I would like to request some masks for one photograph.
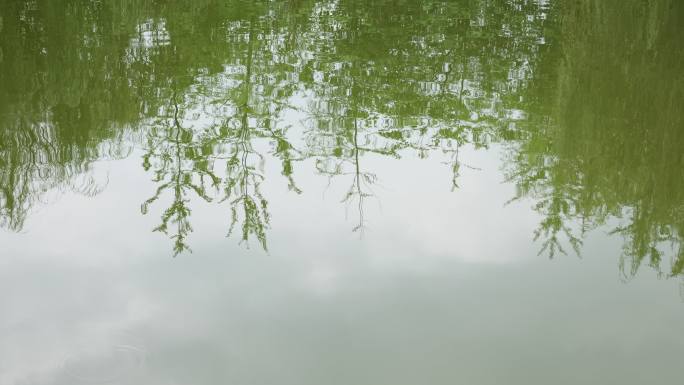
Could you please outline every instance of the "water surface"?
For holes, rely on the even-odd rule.
[[[684,70],[684,3],[674,0],[622,1],[479,0],[461,1],[161,1],[123,0],[118,2],[1,0],[0,15],[0,384],[219,384],[671,384],[681,382],[684,309]]]

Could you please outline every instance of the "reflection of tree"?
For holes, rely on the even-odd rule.
[[[419,8],[407,1],[404,8],[390,7],[387,1],[370,4],[353,1],[327,2],[243,3],[203,1],[187,4],[171,1],[154,12],[145,2],[132,0],[123,7],[137,11],[126,15],[99,3],[68,8],[38,3],[39,12],[57,7],[48,21],[25,16],[32,6],[16,8],[17,17],[4,19],[5,30],[18,32],[3,40],[3,53],[30,35],[32,43],[20,49],[29,50],[37,59],[24,62],[2,61],[4,76],[37,62],[47,49],[49,65],[26,73],[44,74],[54,82],[36,90],[50,106],[33,112],[30,93],[19,99],[20,84],[36,82],[21,76],[3,97],[3,107],[10,111],[11,100],[27,100],[17,114],[25,119],[33,114],[31,125],[39,127],[45,114],[61,123],[38,147],[26,149],[27,156],[52,145],[61,152],[70,147],[73,158],[55,166],[54,170],[80,175],[87,167],[88,162],[102,156],[102,140],[129,136],[122,128],[145,126],[147,141],[144,167],[154,172],[159,190],[142,206],[145,211],[168,190],[173,198],[157,230],[174,233],[176,252],[187,249],[186,237],[191,232],[189,198],[193,193],[207,200],[231,202],[231,229],[241,224],[243,241],[254,235],[264,247],[268,218],[266,199],[260,193],[262,153],[259,146],[270,145],[270,155],[279,160],[291,191],[299,192],[293,177],[293,163],[308,157],[316,157],[320,170],[330,175],[350,173],[353,184],[344,199],[348,203],[368,197],[376,175],[361,168],[363,154],[399,157],[402,151],[414,150],[422,157],[435,150],[454,153],[453,174],[458,174],[457,148],[467,142],[485,145],[495,133],[487,128],[494,122],[506,121],[494,90],[508,80],[493,81],[490,76],[508,71],[522,58],[530,58],[528,39],[515,30],[511,38],[497,38],[498,29],[508,24],[523,28],[505,18],[477,21],[487,4],[475,2],[465,7],[430,1]],[[310,111],[311,130],[305,134],[307,148],[296,149],[279,120],[281,112],[292,108],[290,98],[294,95],[319,101]],[[37,196],[25,188],[30,182],[5,194],[4,213],[27,205],[16,200]],[[46,39],[45,31],[60,31],[67,27],[60,39]],[[225,162],[227,174],[214,173],[215,165]],[[35,173],[23,179],[32,182],[47,179]],[[496,65],[492,59],[494,52],[504,52]],[[502,111],[487,112],[481,106],[495,106]],[[53,76],[55,69],[61,69],[61,77]],[[198,113],[210,123],[194,118]],[[491,47],[480,53],[477,46]],[[61,17],[65,23],[60,27],[56,21]],[[48,152],[43,158],[57,159]],[[9,152],[19,147],[8,145]],[[502,49],[515,46],[518,51]]]
[[[372,186],[377,180],[376,174],[362,170],[360,158],[363,151],[377,152],[382,150],[364,147],[359,142],[360,127],[364,122],[359,116],[357,108],[354,104],[351,109],[351,117],[343,119],[347,122],[351,122],[348,129],[329,133],[329,138],[336,144],[331,154],[326,154],[324,147],[322,153],[311,152],[313,156],[317,157],[316,168],[319,173],[330,178],[344,176],[351,176],[351,184],[341,201],[348,205],[356,204],[358,212],[358,225],[354,226],[353,231],[358,231],[362,234],[366,224],[364,218],[364,203],[365,199],[373,196]]]
[[[147,170],[154,168],[154,181],[160,183],[154,195],[145,202],[142,207],[143,213],[147,213],[150,204],[156,201],[167,190],[172,192],[172,205],[163,212],[160,225],[154,229],[165,233],[173,232],[174,245],[173,249],[175,254],[189,249],[186,239],[192,228],[189,218],[191,211],[188,206],[189,200],[186,196],[191,190],[197,196],[208,202],[212,200],[207,190],[212,187],[217,188],[219,183],[219,178],[213,173],[212,164],[201,156],[201,148],[193,139],[195,134],[191,128],[183,127],[181,122],[183,113],[176,93],[174,92],[168,112],[170,116],[160,117],[158,125],[149,130],[148,148],[144,158],[143,166]],[[174,228],[169,231],[170,223]]]
[[[241,216],[242,217],[241,234],[242,241],[248,241],[250,235],[254,235],[265,250],[267,249],[266,240],[266,230],[269,224],[269,215],[267,211],[267,202],[260,191],[260,184],[264,177],[254,163],[250,162],[250,158],[256,158],[258,164],[263,163],[263,156],[253,149],[251,136],[254,130],[249,125],[249,112],[251,108],[250,100],[253,92],[252,78],[255,37],[255,20],[253,17],[249,23],[249,29],[247,45],[247,54],[243,84],[239,89],[241,93],[238,99],[239,119],[232,119],[235,123],[231,129],[229,120],[228,128],[230,143],[226,169],[227,175],[225,186],[226,200],[230,200],[231,208],[231,222],[228,234],[232,233]],[[241,212],[237,211],[240,206]]]
[[[258,164],[263,162],[263,156],[253,149],[251,139],[249,126],[247,120],[247,113],[244,112],[239,124],[233,130],[231,150],[226,163],[225,200],[230,201],[231,211],[231,222],[228,234],[232,234],[237,223],[241,221],[241,241],[248,242],[250,235],[255,236],[263,248],[267,250],[266,233],[270,219],[267,209],[268,203],[261,193],[260,185],[264,178],[261,170],[251,162],[250,158],[259,160]],[[247,109],[246,105],[242,108]]]
[[[119,30],[133,29],[135,18],[118,18],[102,3],[87,3],[66,7],[60,2],[34,1],[1,1],[0,43],[0,226],[16,231],[21,230],[27,214],[36,203],[42,200],[46,191],[57,189],[95,195],[103,187],[90,172],[93,160],[127,157],[129,150],[127,136],[120,128],[134,126],[139,116],[137,89],[129,85],[134,76],[126,59],[127,35]]]
[[[193,81],[184,88],[187,111],[197,110],[214,122],[196,127],[184,145],[190,148],[202,148],[200,161],[213,166],[217,161],[226,162],[221,201],[231,203],[230,233],[239,226],[243,242],[253,235],[265,249],[269,219],[266,200],[261,192],[263,153],[256,150],[263,142],[272,145],[271,155],[279,159],[290,189],[299,192],[293,178],[292,163],[307,157],[315,158],[318,171],[330,177],[351,176],[351,186],[342,200],[349,205],[356,203],[359,209],[359,230],[364,226],[363,201],[372,195],[372,186],[377,180],[376,174],[361,167],[363,155],[370,154],[399,158],[404,151],[414,151],[422,158],[435,150],[450,153],[454,187],[461,164],[458,158],[459,147],[468,143],[483,147],[499,135],[499,129],[514,120],[515,102],[523,88],[519,74],[534,58],[539,32],[522,12],[513,17],[490,17],[491,6],[477,1],[467,7],[428,2],[419,11],[411,1],[403,11],[384,2],[369,4],[345,1],[337,3],[314,3],[309,14],[302,13],[303,5],[256,2],[236,14],[224,14],[230,22],[208,24],[215,25],[192,40],[185,35],[195,33],[167,18],[169,52],[196,52],[190,45],[193,41],[223,34],[230,45],[216,46],[211,55],[222,58],[223,70],[210,74],[192,73]],[[305,149],[297,151],[287,136],[287,128],[279,125],[280,113],[292,108],[290,99],[294,94],[309,101]],[[190,66],[181,61],[186,55],[178,55],[174,65],[181,69]],[[190,209],[178,203],[178,214],[189,215]],[[498,30],[505,27],[511,29],[510,35],[501,37]],[[174,39],[174,30],[182,30],[181,39]],[[162,137],[161,142],[174,143],[173,138]],[[514,5],[504,5],[511,13],[517,9]],[[190,232],[189,223],[178,228]],[[200,160],[183,159],[189,164]],[[414,19],[406,24],[407,14]],[[524,12],[541,12],[538,8]],[[389,8],[392,15],[383,14]]]
[[[677,17],[684,9],[680,2],[671,1],[628,3],[611,1],[598,4],[579,4],[575,7],[559,7],[556,21],[563,34],[553,41],[540,68],[547,76],[536,81],[533,102],[527,107],[534,117],[527,122],[511,154],[510,179],[518,185],[520,197],[528,196],[538,201],[536,208],[544,217],[540,231],[548,244],[559,245],[558,236],[563,233],[573,242],[578,243],[582,232],[606,223],[610,218],[618,218],[622,223],[612,232],[625,237],[623,264],[627,274],[632,276],[644,262],[659,270],[666,255],[673,255],[669,275],[680,275],[684,266],[684,249],[681,244],[684,233],[684,159],[681,155],[684,147],[684,115],[679,107],[684,103],[684,79],[674,63],[682,63],[681,41],[683,37]],[[581,223],[580,234],[569,232],[573,223]],[[598,20],[598,15],[610,15],[608,19]],[[644,30],[631,27],[643,24]]]
[[[550,255],[564,252],[568,244],[578,252],[584,233],[617,217],[621,222],[614,232],[625,237],[624,266],[631,274],[645,262],[659,269],[667,255],[673,255],[669,275],[680,275],[684,267],[684,209],[682,113],[681,47],[682,33],[676,18],[684,6],[673,0],[652,0],[623,6],[614,0],[595,5],[587,0],[557,5],[519,0],[425,1],[212,1],[148,3],[142,0],[126,0],[121,9],[101,2],[4,1],[0,47],[0,224],[19,231],[30,209],[50,188],[96,194],[101,187],[89,174],[93,160],[126,157],[133,142],[146,138],[143,166],[152,173],[158,189],[142,207],[145,212],[157,201],[171,200],[157,228],[173,237],[175,253],[188,249],[192,199],[229,204],[229,232],[247,243],[253,237],[264,249],[270,220],[267,199],[262,193],[265,161],[279,162],[284,183],[298,194],[294,170],[301,159],[314,159],[316,170],[335,182],[349,177],[349,187],[342,201],[359,209],[358,231],[364,227],[363,205],[381,176],[369,169],[369,156],[397,158],[410,154],[423,158],[438,152],[447,153],[455,187],[462,165],[458,153],[463,146],[486,147],[495,142],[508,143],[507,174],[518,188],[518,198],[531,197],[543,219],[535,235]],[[303,115],[304,127],[285,127],[282,116],[295,110]]]
[[[174,119],[178,128],[183,120],[192,121],[194,128],[185,134],[184,151],[176,151],[180,155],[174,163],[164,162],[169,156],[153,151],[146,158],[160,164],[164,170],[174,170],[173,164],[186,164],[191,166],[184,177],[185,181],[200,180],[208,174],[218,202],[228,202],[230,206],[230,223],[228,232],[231,236],[239,226],[241,241],[246,242],[253,236],[266,249],[266,233],[270,219],[267,202],[261,191],[264,156],[257,148],[261,142],[273,145],[271,155],[281,161],[283,173],[291,189],[299,193],[292,175],[293,163],[302,157],[286,137],[287,127],[280,127],[278,119],[280,112],[288,106],[287,100],[294,90],[290,68],[283,62],[292,58],[287,56],[276,17],[257,6],[231,23],[226,33],[232,46],[224,52],[224,70],[215,74],[195,76],[191,84],[186,86],[183,117]],[[176,240],[184,241],[191,229],[188,218],[190,210],[183,199],[176,199],[178,211],[176,216],[181,223]],[[202,184],[190,187],[206,201],[213,199]],[[176,142],[165,134],[156,141],[162,145]],[[173,212],[167,210],[163,217],[162,231],[166,229],[165,222]],[[176,244],[175,252],[186,250],[188,246]],[[225,168],[224,172],[213,172],[221,163]],[[203,122],[193,120],[194,115],[202,116]],[[158,193],[167,186],[163,183]],[[162,178],[156,177],[156,181],[161,182]],[[172,46],[173,51],[180,49]]]
[[[309,155],[316,158],[319,172],[331,176],[353,175],[352,184],[343,202],[358,200],[361,214],[363,199],[369,196],[370,186],[378,180],[375,174],[360,170],[360,156],[370,154],[398,158],[410,151],[424,158],[436,150],[451,154],[452,185],[456,187],[461,165],[457,154],[463,145],[486,146],[516,119],[525,81],[529,75],[525,70],[535,58],[540,28],[526,16],[544,11],[533,7],[520,12],[515,4],[476,2],[465,4],[446,4],[442,2],[402,2],[401,6],[389,1],[366,3],[350,0],[337,2],[333,6],[316,8],[308,51],[321,53],[306,64],[302,81],[312,93],[308,114],[307,144]],[[500,29],[505,27],[511,30],[509,36],[501,36]],[[492,12],[503,6],[507,12]]]

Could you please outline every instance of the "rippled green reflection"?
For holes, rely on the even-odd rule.
[[[396,159],[396,168],[402,168],[402,157],[428,157],[433,152],[449,153],[453,188],[459,187],[460,148],[467,144],[484,150],[493,142],[505,146],[504,167],[508,182],[517,185],[516,199],[531,199],[543,219],[535,235],[543,254],[553,256],[573,247],[579,255],[585,233],[618,217],[620,224],[613,232],[624,237],[624,272],[633,275],[644,262],[674,277],[684,270],[684,118],[683,30],[680,26],[684,5],[675,0],[575,2],[505,0],[493,1],[228,1],[160,2],[18,1],[2,0],[0,20],[0,221],[6,229],[18,231],[47,190],[64,189],[94,195],[107,186],[89,174],[93,161],[126,157],[138,148],[144,153],[141,164],[157,187],[142,204],[142,213],[158,209],[162,214],[156,229],[172,238],[174,254],[189,250],[188,236],[192,231],[192,202],[199,197],[225,211],[231,222],[226,232],[244,243],[255,242],[266,250],[270,218],[268,200],[261,189],[265,161],[279,161],[283,180],[294,194],[300,193],[294,170],[320,174],[349,186],[341,201],[358,209],[355,231],[364,231],[364,201],[371,196],[378,178],[363,160],[369,153]]]

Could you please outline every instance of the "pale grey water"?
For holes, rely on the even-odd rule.
[[[264,191],[270,196],[273,218],[268,255],[257,247],[245,248],[225,236],[226,213],[195,201],[193,254],[170,259],[165,238],[148,232],[155,218],[140,216],[135,204],[154,187],[137,166],[137,157],[95,164],[95,169],[110,173],[107,189],[93,198],[66,193],[34,212],[22,234],[1,234],[4,251],[0,267],[0,298],[2,302],[0,383],[6,384],[63,384],[96,383],[138,384],[438,384],[469,383],[480,384],[677,383],[684,344],[681,328],[684,313],[679,280],[663,280],[647,269],[625,283],[617,266],[620,240],[597,231],[585,240],[584,257],[567,256],[551,260],[537,255],[538,247],[529,239],[538,219],[525,202],[504,206],[511,189],[503,184],[496,149],[489,152],[464,151],[463,160],[481,169],[464,172],[461,189],[451,193],[439,160],[408,161],[400,172],[384,159],[368,159],[384,186],[376,189],[377,201],[366,204],[367,228],[362,238],[350,231],[358,217],[354,206],[345,211],[338,198],[345,186],[326,186],[327,179],[302,173],[303,198],[285,193],[284,185],[266,184]],[[430,195],[416,204],[414,197]]]

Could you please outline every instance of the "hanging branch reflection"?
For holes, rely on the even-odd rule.
[[[195,134],[191,128],[185,127],[181,123],[184,112],[175,90],[171,100],[172,104],[169,109],[169,116],[160,119],[158,125],[150,130],[148,136],[148,149],[143,158],[143,165],[146,171],[153,169],[154,177],[153,181],[160,184],[157,188],[155,194],[141,205],[143,214],[147,213],[150,205],[159,199],[166,191],[170,191],[172,195],[172,204],[162,213],[161,224],[153,230],[169,234],[174,241],[173,251],[175,255],[190,249],[186,242],[189,234],[193,230],[190,221],[191,210],[188,205],[190,201],[189,192],[193,192],[197,196],[208,203],[212,201],[209,190],[218,188],[221,179],[213,173],[213,163],[202,157],[201,152],[202,147],[194,140]]]
[[[530,199],[542,218],[535,235],[543,255],[555,256],[573,249],[579,253],[586,233],[619,220],[612,234],[624,237],[623,270],[630,277],[645,263],[668,276],[681,276],[684,265],[682,130],[682,81],[680,72],[682,33],[676,18],[683,6],[671,0],[650,0],[618,7],[612,3],[587,7],[584,0],[559,6],[543,1],[506,0],[457,2],[431,1],[287,1],[156,3],[132,0],[122,9],[99,1],[65,8],[61,2],[7,2],[3,7],[0,55],[0,226],[20,232],[32,207],[50,190],[75,191],[94,196],[107,184],[92,173],[93,161],[126,157],[137,143],[143,143],[143,165],[158,186],[143,206],[143,212],[159,209],[161,220],[156,230],[169,234],[176,254],[190,249],[192,204],[224,202],[227,232],[247,245],[252,238],[265,250],[270,217],[266,185],[267,162],[277,162],[282,176],[267,183],[285,183],[294,194],[302,191],[295,178],[304,160],[313,160],[317,172],[344,186],[343,204],[359,211],[354,231],[360,231],[370,222],[363,209],[383,175],[372,169],[373,159],[444,156],[456,189],[462,167],[477,167],[458,158],[464,148],[504,147],[507,179],[519,189],[515,199]],[[621,26],[638,25],[647,19],[652,21],[642,32],[623,31]]]
[[[543,217],[537,234],[552,255],[557,250],[563,252],[559,235],[563,235],[578,252],[582,236],[591,229],[620,222],[611,233],[625,238],[621,266],[626,277],[632,277],[644,263],[669,276],[681,276],[684,265],[684,159],[681,155],[684,147],[684,114],[678,106],[684,103],[684,80],[671,63],[683,61],[683,52],[680,48],[683,35],[673,15],[682,10],[682,5],[672,2],[670,11],[654,6],[654,1],[626,4],[617,11],[608,12],[609,3],[596,6],[600,12],[589,12],[583,7],[560,7],[554,20],[564,32],[550,46],[547,59],[539,65],[547,71],[546,76],[537,80],[527,109],[533,118],[519,126],[521,132],[510,152],[509,180],[517,184],[519,198],[528,197],[538,202],[534,207]],[[646,19],[654,21],[647,33],[631,29],[620,33],[598,27],[598,14],[611,16],[599,22],[614,27],[632,25]]]

